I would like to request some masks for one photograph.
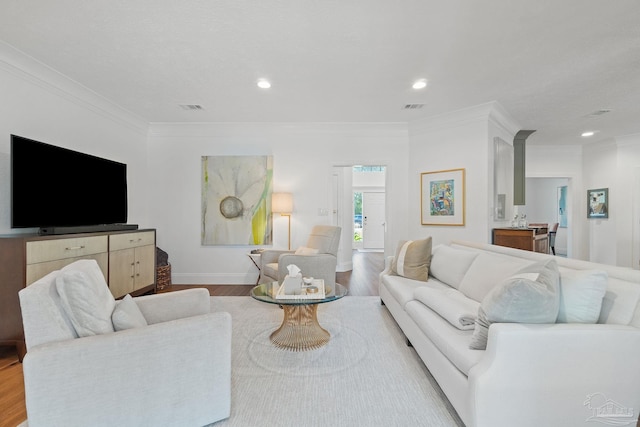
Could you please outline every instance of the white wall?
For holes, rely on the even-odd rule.
[[[589,261],[615,265],[617,257],[616,230],[616,224],[619,219],[618,214],[619,201],[613,203],[612,196],[618,197],[615,188],[617,184],[617,171],[618,155],[615,141],[611,140],[604,143],[588,145],[584,147],[583,166],[584,170],[583,207],[584,216],[586,219],[587,206],[586,199],[587,189],[609,188],[609,217],[602,219],[587,219],[589,257]]]
[[[332,212],[333,204],[332,186],[334,166],[365,164],[387,166],[388,200],[388,240],[395,242],[404,234],[407,193],[407,168],[408,150],[406,125],[401,124],[151,124],[149,138],[150,201],[150,226],[158,229],[158,245],[169,254],[174,283],[251,283],[257,271],[246,255],[250,247],[202,246],[200,238],[200,158],[204,155],[274,155],[274,191],[285,191],[293,193],[294,211],[291,217],[291,247],[295,248],[305,244],[312,225],[332,223],[332,215],[319,215],[321,209]],[[274,248],[286,248],[286,220],[274,219]]]
[[[0,133],[0,233],[9,234],[38,231],[35,229],[10,229],[10,135],[14,134],[121,162],[127,164],[129,196],[129,223],[148,224],[146,145],[147,124],[74,82],[16,51],[0,41]],[[34,190],[34,197],[37,197],[37,185]]]
[[[614,192],[610,190],[611,208],[610,218],[616,219],[616,225],[617,259],[615,264],[640,269],[640,134],[616,137],[617,153],[617,163],[616,167],[617,177]]]
[[[498,136],[507,141],[512,141],[515,133],[514,123],[497,103],[489,103],[411,123],[409,138],[409,197],[407,217],[409,235],[402,237],[414,239],[432,236],[434,245],[457,239],[490,243],[493,223],[493,139]],[[422,172],[465,168],[465,226],[431,226],[421,225],[420,196],[420,178]]]

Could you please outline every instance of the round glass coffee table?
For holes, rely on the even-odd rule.
[[[326,344],[330,338],[330,333],[319,325],[317,318],[317,308],[319,304],[335,301],[347,295],[347,290],[344,286],[335,283],[335,293],[328,287],[324,290],[328,294],[325,298],[317,299],[275,299],[279,286],[278,282],[256,285],[250,293],[253,298],[260,301],[281,306],[284,312],[284,316],[281,326],[270,335],[271,342],[278,347],[296,351],[304,351],[318,348]]]

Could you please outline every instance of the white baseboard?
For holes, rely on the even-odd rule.
[[[254,273],[244,274],[206,274],[184,273],[174,274],[172,276],[172,285],[191,284],[213,285],[215,284],[244,285],[255,284],[258,278],[258,275]]]
[[[336,272],[342,272],[351,271],[353,268],[353,263],[351,262],[346,262],[342,263],[338,263],[337,267],[336,268]]]

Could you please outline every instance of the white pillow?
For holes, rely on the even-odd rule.
[[[459,290],[470,298],[476,301],[481,302],[491,289],[503,281],[528,265],[534,264],[532,261],[497,255],[484,253],[480,253],[474,260],[466,272],[460,283]]]
[[[114,328],[117,331],[141,327],[147,326],[148,324],[142,313],[134,300],[129,293],[116,305],[112,315],[112,320]]]
[[[99,267],[94,260],[83,260],[82,264],[73,265],[81,261],[69,265],[61,270],[61,274],[56,279],[56,288],[59,295],[63,309],[71,322],[79,337],[82,337],[114,332],[111,316],[115,306],[115,300],[111,293]]]
[[[607,289],[608,279],[608,275],[605,271],[597,270],[586,270],[577,272],[563,273],[560,278],[560,306],[557,321],[559,323],[596,323],[599,319],[603,298]]]
[[[558,315],[559,305],[559,272],[556,259],[549,259],[524,268],[492,289],[486,296],[481,303],[470,347],[472,349],[485,349],[487,344],[488,329],[491,323],[554,323]]]
[[[316,249],[305,247],[300,247],[296,249],[295,254],[298,255],[314,255],[319,253],[318,249]]]

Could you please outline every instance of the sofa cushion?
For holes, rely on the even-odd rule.
[[[395,256],[392,263],[392,273],[415,280],[428,281],[428,274],[431,257],[432,241],[432,237],[414,241],[400,241],[396,250]]]
[[[640,289],[639,282],[632,283],[618,278],[614,278],[609,275],[607,290],[603,299],[600,316],[598,323],[630,325],[640,328]]]
[[[474,349],[486,349],[488,328],[491,323],[555,323],[559,309],[559,271],[555,259],[548,259],[526,267],[491,290],[483,300],[478,313],[472,341],[470,347]]]
[[[79,337],[82,337],[114,332],[111,316],[116,305],[115,300],[110,291],[101,270],[95,260],[80,260],[68,265],[61,270],[61,274],[56,277],[56,288],[60,296],[61,304]]]
[[[455,327],[462,330],[470,330],[474,329],[475,321],[480,304],[477,302],[467,297],[459,291],[453,288],[443,289],[437,289],[430,287],[419,287],[414,292],[414,298],[424,304],[437,313]]]
[[[420,329],[445,357],[465,375],[482,359],[484,352],[480,351],[472,350],[469,347],[473,332],[469,330],[461,330],[454,327],[447,321],[419,301],[415,300],[408,303],[405,307],[407,313]]]
[[[148,326],[147,322],[135,301],[128,293],[121,301],[117,302],[111,317],[114,328],[117,331],[141,327]]]
[[[480,253],[473,261],[460,283],[459,290],[468,297],[480,303],[491,289],[498,285],[504,280],[527,266],[533,264],[533,261],[526,260],[513,257],[495,254]]]
[[[579,271],[562,273],[560,277],[560,302],[559,311],[557,319],[557,323],[596,323],[599,318],[601,310],[603,298],[607,289],[608,274],[604,271],[600,270],[589,270],[585,271]]]
[[[458,289],[462,280],[473,261],[478,255],[478,253],[461,249],[457,249],[444,245],[440,245],[433,249],[430,266],[430,274],[440,281],[454,288]]]

